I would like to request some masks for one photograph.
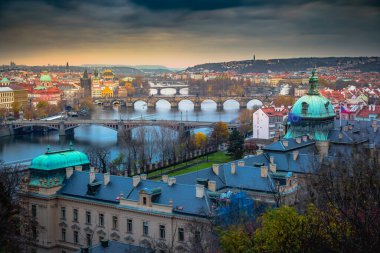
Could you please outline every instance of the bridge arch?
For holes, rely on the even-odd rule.
[[[193,101],[190,99],[183,99],[178,102],[178,109],[183,111],[184,110],[190,110],[194,109],[195,106],[194,101]]]
[[[241,107],[240,102],[235,99],[231,98],[229,99],[228,99],[224,101],[223,102],[223,107],[225,110],[227,106],[228,109],[236,110],[234,109],[239,109]]]
[[[142,110],[147,109],[148,105],[148,101],[147,101],[143,99],[139,99],[132,102],[132,106],[135,110],[136,109]]]
[[[36,123],[36,124],[19,125],[16,125],[12,128],[15,130],[16,130],[29,127],[41,127],[54,130],[59,130],[59,125],[57,124],[48,125],[44,124],[40,124]]]
[[[159,100],[155,101],[155,108],[166,109],[170,109],[172,105],[172,102],[167,99],[161,98],[163,99],[157,99]]]
[[[217,102],[212,99],[205,99],[200,102],[200,108],[206,110],[212,110],[217,109]]]
[[[260,108],[263,104],[263,102],[261,100],[257,99],[252,99],[248,101],[247,104],[247,108],[250,109]]]

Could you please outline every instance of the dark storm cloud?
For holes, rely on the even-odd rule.
[[[96,48],[101,53],[104,47],[129,48],[133,51],[136,46],[147,45],[147,51],[155,49],[155,45],[171,47],[182,47],[184,51],[204,53],[226,54],[228,52],[240,54],[253,48],[265,52],[286,52],[290,55],[298,56],[303,52],[309,51],[311,55],[319,55],[324,51],[329,54],[352,54],[378,52],[380,36],[377,26],[380,21],[379,1],[331,1],[279,0],[275,1],[255,0],[112,0],[105,1],[98,0],[0,0],[0,61],[3,54],[11,57],[12,53],[30,53],[34,50],[59,50]]]

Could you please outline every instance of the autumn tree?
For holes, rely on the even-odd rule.
[[[203,132],[199,132],[194,135],[194,144],[197,149],[201,149],[205,148],[205,147],[207,143],[207,138],[206,134],[202,133]]]
[[[86,98],[81,98],[79,101],[79,110],[84,110],[88,112],[90,112],[94,110],[95,109],[94,102],[93,104],[92,98],[88,97]]]
[[[229,136],[228,127],[226,123],[222,122],[217,122],[214,126],[213,130],[211,134],[211,140],[217,145],[227,141]]]
[[[278,96],[274,101],[274,104],[277,106],[286,106],[284,107],[292,106],[295,102],[295,98],[293,96],[289,96],[282,95]]]
[[[320,168],[317,174],[311,175],[308,181],[309,201],[315,204],[316,207],[323,211],[321,214],[324,222],[333,219],[340,223],[345,223],[349,225],[350,229],[350,235],[341,234],[332,226],[327,232],[335,243],[345,252],[376,252],[380,247],[380,241],[379,237],[380,231],[380,164],[379,159],[380,155],[378,149],[369,150],[354,148],[352,152],[348,155],[339,154],[334,157],[334,160],[324,164]]]

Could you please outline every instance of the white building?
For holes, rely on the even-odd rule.
[[[285,117],[287,116],[288,112],[287,108],[283,107],[277,107],[279,108],[272,107],[267,108],[261,108],[257,110],[253,113],[253,138],[258,139],[270,139],[276,137],[274,136],[283,135],[283,128],[282,124]]]

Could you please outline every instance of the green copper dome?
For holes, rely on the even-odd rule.
[[[77,166],[86,165],[90,163],[87,155],[83,153],[72,149],[60,151],[48,151],[44,154],[37,157],[33,159],[29,168],[31,169],[44,170],[50,171],[51,170],[62,169],[64,168]]]
[[[329,131],[333,128],[333,124],[335,113],[332,105],[330,101],[319,93],[318,88],[318,78],[315,74],[315,70],[313,70],[312,75],[309,79],[309,89],[306,95],[297,100],[288,116],[288,129],[285,138],[293,138],[305,135],[307,135],[318,141],[323,141],[327,140]]]
[[[291,111],[292,115],[297,116],[303,118],[325,118],[334,117],[335,113],[332,105],[330,101],[319,93],[318,88],[318,78],[315,74],[315,70],[313,70],[312,75],[309,79],[310,86],[308,91],[306,95],[297,100],[293,106]]]
[[[1,81],[0,82],[1,83],[10,83],[9,79],[7,77],[3,77]]]
[[[52,82],[51,76],[47,74],[42,74],[40,78],[40,81],[43,82]]]

